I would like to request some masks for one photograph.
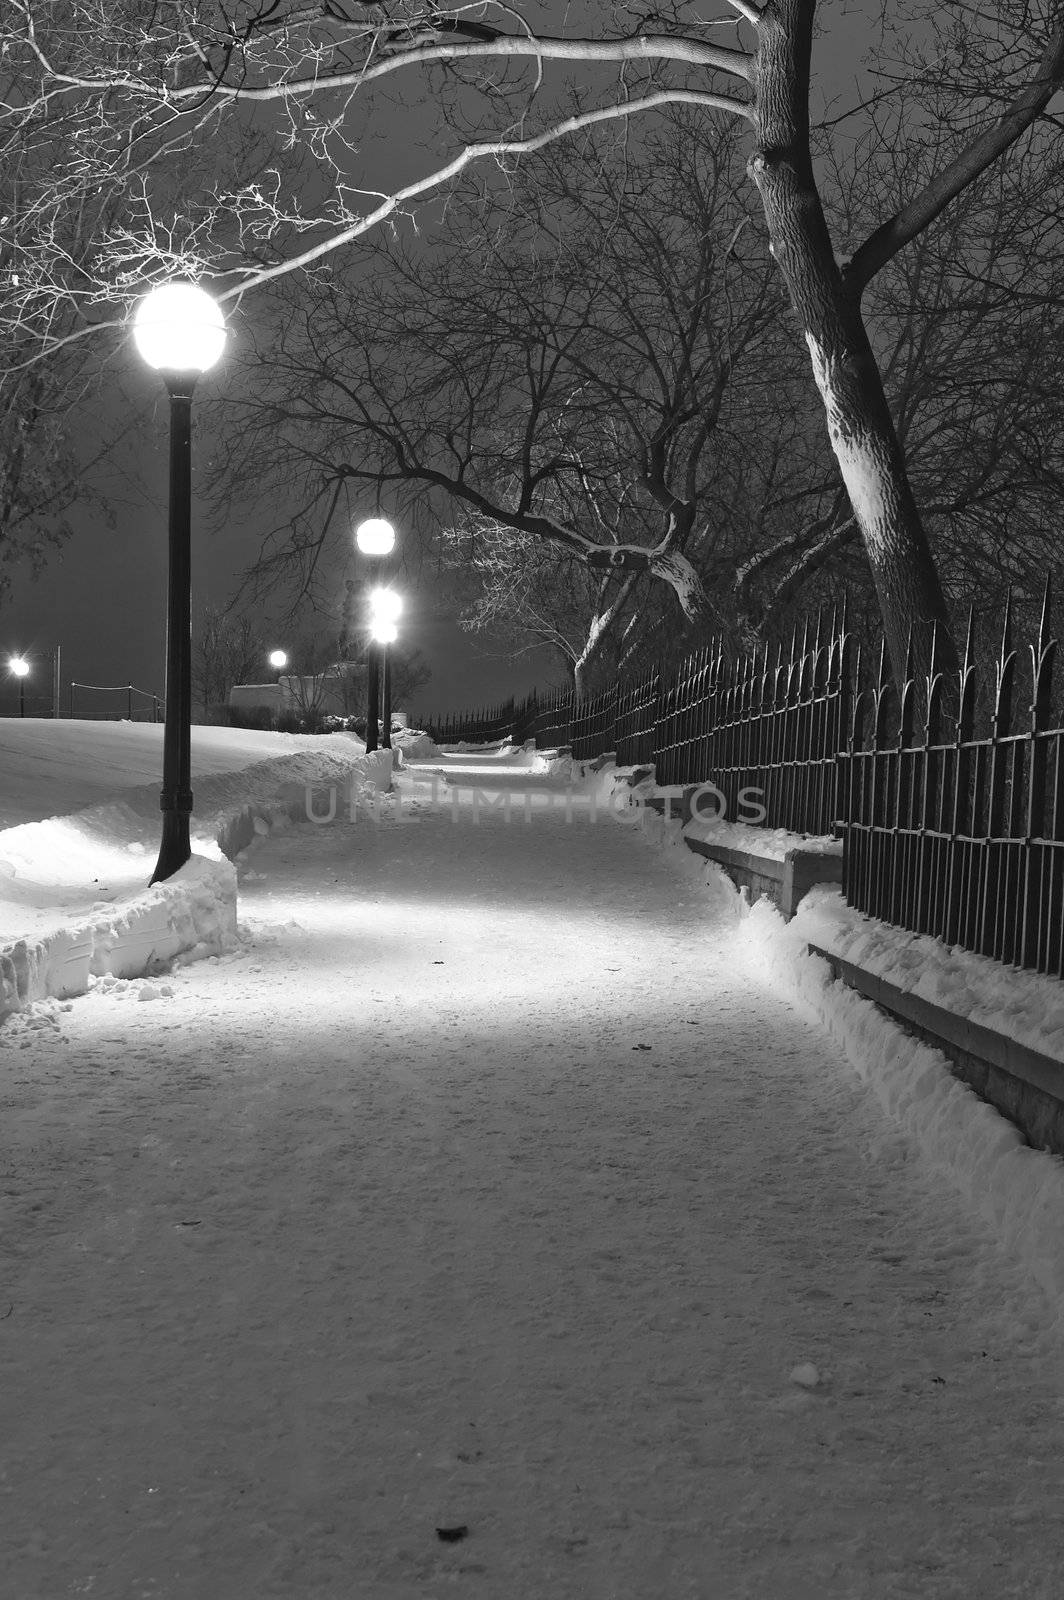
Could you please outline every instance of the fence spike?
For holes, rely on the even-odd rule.
[[[1041,661],[1048,645],[1051,625],[1052,593],[1052,571],[1047,571],[1038,634],[1038,656]]]
[[[907,684],[913,678],[913,625],[910,621],[906,646],[904,671],[903,678]]]
[[[877,681],[877,688],[880,692],[885,688],[888,678],[886,650],[886,641],[882,636],[880,642]]]
[[[1012,649],[1012,615],[1013,595],[1011,582],[1007,589],[1002,632],[1000,660],[1003,665]]]
[[[963,658],[962,673],[966,674],[974,664],[975,612],[974,601],[970,604]]]

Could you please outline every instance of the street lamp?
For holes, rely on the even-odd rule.
[[[160,799],[163,821],[160,853],[150,883],[167,879],[190,858],[189,819],[192,811],[191,766],[191,402],[197,378],[217,362],[225,345],[226,327],[219,305],[204,291],[190,283],[173,283],[155,288],[141,300],[133,321],[133,339],[142,358],[163,376],[170,399],[169,556],[163,781]]]
[[[402,599],[395,591],[379,587],[370,594],[372,639],[379,645],[381,660],[381,695],[382,747],[391,749],[391,661],[388,646],[396,641],[398,633],[396,621],[402,610]]]
[[[384,519],[374,518],[362,522],[356,530],[356,541],[358,549],[362,554],[379,558],[390,554],[395,545],[395,532],[393,526]]]
[[[380,561],[390,554],[395,544],[395,531],[391,524],[381,517],[364,520],[357,528],[355,536],[357,547],[361,554],[372,559],[375,564],[372,570],[376,573]],[[380,660],[381,648],[374,639],[367,654],[367,696],[366,751],[371,752],[378,748],[378,708],[380,685]],[[390,733],[386,733],[386,747],[390,747]]]
[[[19,656],[11,657],[8,664],[10,673],[19,679],[19,716],[25,718],[25,684],[26,678],[30,671],[29,661],[25,657]]]
[[[270,652],[268,659],[269,665],[279,676],[288,663],[288,658],[285,651],[278,649]]]

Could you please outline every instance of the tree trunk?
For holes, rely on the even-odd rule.
[[[810,353],[814,376],[823,400],[830,440],[862,535],[879,599],[894,678],[901,684],[911,637],[913,668],[919,675],[930,670],[932,629],[938,626],[941,665],[957,664],[950,623],[935,563],[908,479],[904,457],[861,313],[859,298],[846,290],[833,250],[810,160],[808,114],[811,37],[815,0],[771,0],[760,18],[754,86],[756,103],[755,148],[749,167],[764,207],[772,254],[784,277]]]

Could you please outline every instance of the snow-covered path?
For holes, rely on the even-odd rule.
[[[531,826],[422,808],[400,824],[307,826],[259,843],[242,890],[243,948],[150,985],[107,982],[55,1017],[12,1017],[0,1045],[6,1125],[0,1289],[0,1591],[11,1600],[264,1600],[399,1600],[450,1595],[477,1600],[872,1600],[1059,1596],[1064,1557],[1060,1488],[1064,1408],[1058,1353],[1031,1285],[982,1240],[951,1193],[914,1157],[821,1034],[752,977],[728,905],[691,886],[624,826],[535,811]],[[820,1369],[816,1388],[792,1380],[803,1363]],[[435,1529],[459,1526],[469,1535],[442,1543]]]

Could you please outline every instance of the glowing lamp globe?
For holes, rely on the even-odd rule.
[[[139,352],[148,365],[162,372],[200,374],[212,367],[222,354],[226,338],[226,326],[220,307],[207,292],[190,283],[172,283],[154,288],[140,302],[133,321],[133,338]]]
[[[372,591],[369,598],[372,616],[376,621],[396,623],[402,611],[402,598],[396,591],[386,588],[379,588]]]
[[[394,622],[375,617],[371,626],[372,637],[379,644],[391,644],[397,639],[398,629]]]
[[[395,543],[395,531],[391,524],[383,519],[376,518],[367,520],[360,524],[356,531],[356,544],[361,553],[368,556],[383,556],[390,553]]]
[[[279,671],[287,665],[288,659],[286,652],[279,650],[275,650],[270,653],[268,658],[269,664],[272,668]]]
[[[28,675],[30,671],[30,666],[28,661],[21,657],[13,657],[9,662],[9,670],[17,677],[24,677]]]

